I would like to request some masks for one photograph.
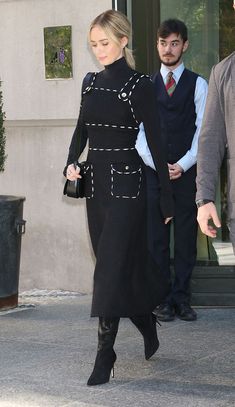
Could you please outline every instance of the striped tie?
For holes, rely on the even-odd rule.
[[[176,83],[173,77],[173,72],[170,71],[167,75],[166,88],[168,95],[171,97],[175,89],[176,85]]]

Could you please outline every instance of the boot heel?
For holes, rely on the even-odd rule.
[[[157,314],[152,313],[152,317],[154,322],[160,326],[162,326],[156,315]]]
[[[162,325],[158,319],[156,319],[156,324],[158,324],[159,326],[163,326]]]

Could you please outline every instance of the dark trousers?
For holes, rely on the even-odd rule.
[[[172,185],[175,209],[175,215],[173,220],[170,224],[165,225],[160,209],[159,201],[160,197],[160,190],[158,177],[156,172],[149,167],[146,167],[148,205],[148,247],[152,257],[154,260],[159,271],[164,274],[165,278],[168,282],[170,290],[168,295],[165,301],[173,305],[179,304],[183,302],[189,303],[190,299],[190,279],[196,260],[197,229],[198,230],[196,215],[197,217],[197,211],[195,201],[196,185],[195,181],[196,175],[196,166],[194,166],[176,180],[172,181]],[[173,225],[173,260],[174,272],[172,279],[170,267],[170,233]]]

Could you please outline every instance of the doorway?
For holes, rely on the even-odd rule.
[[[212,66],[235,50],[235,13],[232,12],[232,0],[199,0],[195,2],[188,0],[116,0],[113,4],[116,8],[125,13],[132,23],[133,31],[133,37],[132,48],[135,54],[137,70],[149,74],[159,70],[160,64],[156,50],[156,33],[160,22],[169,18],[177,18],[185,22],[188,27],[190,46],[184,57],[184,62],[188,69],[196,72],[208,80]],[[193,298],[194,305],[235,305],[235,268],[234,264],[228,265],[220,265],[218,254],[213,246],[213,242],[199,231],[198,238],[198,247],[197,264],[192,278]],[[218,237],[221,242],[229,245],[229,236],[226,217],[226,160],[224,160],[218,186],[216,205],[222,221],[222,227]]]

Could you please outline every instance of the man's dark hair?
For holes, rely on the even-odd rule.
[[[170,35],[174,33],[175,34],[180,35],[183,40],[183,42],[186,42],[188,38],[188,34],[186,25],[181,20],[175,19],[169,19],[164,21],[160,24],[160,25],[157,32],[157,39],[162,38],[166,38]]]

